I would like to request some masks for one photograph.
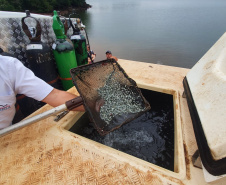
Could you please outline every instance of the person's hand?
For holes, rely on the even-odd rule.
[[[95,58],[95,54],[92,54],[92,60],[96,59]]]
[[[71,100],[77,97],[77,96],[73,94],[66,91],[59,90],[54,88],[42,101],[54,107],[57,107],[58,106],[66,103],[66,101]],[[85,110],[84,106],[82,105],[74,109],[72,110],[74,111],[80,111],[84,112]]]
[[[90,57],[88,57],[88,64],[91,64],[92,63]]]

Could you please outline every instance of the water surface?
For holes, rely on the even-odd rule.
[[[119,58],[173,66],[191,68],[210,48],[223,34],[226,30],[226,1],[222,0],[135,0],[86,0],[93,7],[84,12],[79,12],[86,27],[91,47],[97,53],[96,61],[105,59],[105,51],[110,50]]]

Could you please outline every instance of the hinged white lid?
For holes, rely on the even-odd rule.
[[[197,112],[209,147],[214,160],[218,160],[226,157],[226,32],[213,46],[199,61],[188,73],[186,77]]]

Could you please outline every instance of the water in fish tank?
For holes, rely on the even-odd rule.
[[[141,89],[142,94],[151,105],[151,110],[145,113],[136,119],[126,124],[104,136],[99,135],[99,134],[93,126],[89,118],[87,112],[82,116],[70,130],[70,131],[85,137],[128,154],[146,161],[157,165],[172,171],[174,171],[174,121],[173,100],[173,96],[171,95],[144,89]]]

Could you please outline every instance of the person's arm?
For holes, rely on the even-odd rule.
[[[54,107],[56,107],[60,105],[65,104],[66,101],[76,98],[77,96],[73,94],[66,91],[59,90],[54,88],[42,101]],[[85,111],[84,106],[80,106],[74,109],[72,110],[75,111]]]
[[[54,107],[64,104],[65,104],[66,101],[76,98],[77,96],[68,92],[60,90],[54,88],[44,81],[36,76],[34,74],[31,70],[27,68],[17,59],[11,57],[10,60],[12,60],[10,63],[12,67],[10,68],[12,68],[10,72],[11,78],[15,80],[11,83],[14,85],[15,89],[15,94],[23,94],[27,96],[37,100],[38,101],[42,101]],[[85,110],[83,106],[78,107],[72,110],[80,111],[84,111]]]
[[[88,57],[88,64],[91,64],[92,63],[90,57]]]

